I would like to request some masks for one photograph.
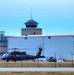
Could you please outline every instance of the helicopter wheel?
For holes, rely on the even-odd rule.
[[[36,61],[34,60],[33,60],[34,62]]]
[[[6,61],[9,62],[8,58]]]
[[[16,62],[16,60],[13,61]]]

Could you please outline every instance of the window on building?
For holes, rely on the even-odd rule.
[[[0,46],[3,47],[3,45]]]
[[[6,38],[5,36],[4,40],[8,39]]]
[[[32,27],[30,25],[26,25],[26,27]]]
[[[0,45],[0,47],[7,47],[7,45]]]
[[[1,40],[3,40],[3,37],[1,37]]]
[[[7,47],[7,45],[4,45],[4,47]]]
[[[34,35],[37,33],[33,32]]]
[[[50,35],[49,37],[48,35],[48,39],[51,39]]]
[[[3,34],[0,35],[3,36]]]

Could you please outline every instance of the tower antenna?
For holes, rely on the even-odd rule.
[[[32,7],[31,9],[31,20],[32,18]]]

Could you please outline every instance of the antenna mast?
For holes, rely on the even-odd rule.
[[[32,18],[32,7],[31,9],[31,20]]]

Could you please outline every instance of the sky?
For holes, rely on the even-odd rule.
[[[5,31],[5,35],[8,36],[21,36],[21,29],[24,28],[25,28],[25,27],[24,23],[29,20],[30,20],[31,16],[31,8],[32,10],[32,19],[38,22],[39,23],[38,28],[42,28],[42,32],[43,30],[42,34],[44,35],[49,34],[74,34],[74,0],[0,0],[0,31]]]

